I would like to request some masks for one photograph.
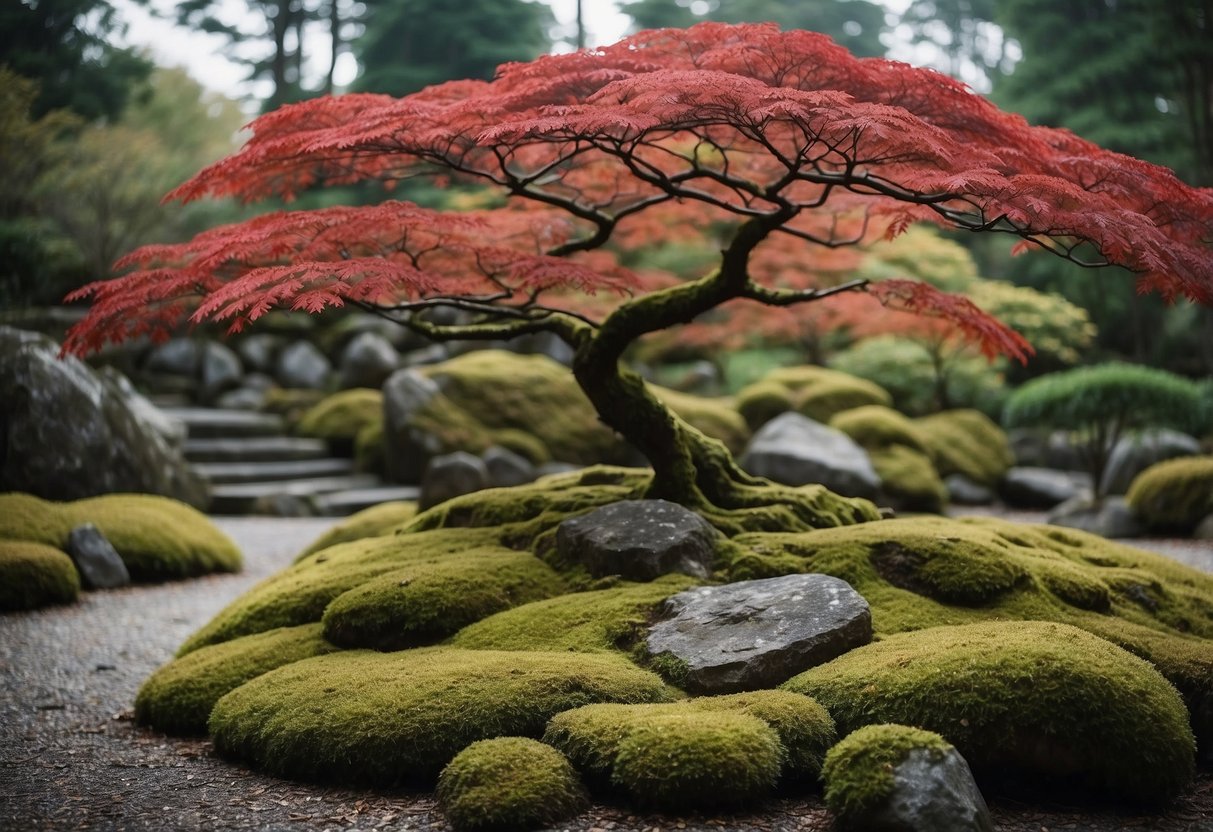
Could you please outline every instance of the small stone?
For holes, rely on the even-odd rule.
[[[893,769],[893,789],[881,807],[845,825],[844,830],[906,830],[910,832],[992,832],[994,828],[987,806],[974,780],[967,762],[953,747],[940,754],[923,749],[911,749],[904,760]]]
[[[702,578],[709,576],[719,534],[705,519],[681,506],[664,500],[630,500],[617,502],[565,521],[558,528],[556,538],[557,551],[562,558],[583,564],[594,578],[617,575],[629,580],[648,581],[672,572],[679,572]]]
[[[348,342],[342,351],[339,363],[340,385],[343,389],[358,388],[380,388],[384,382],[396,369],[400,359],[395,347],[381,334],[369,330],[357,334]]]
[[[489,487],[508,487],[530,483],[536,479],[536,468],[530,461],[520,455],[502,447],[494,445],[485,450],[481,456],[488,470]]]
[[[458,496],[484,489],[488,484],[488,471],[483,460],[467,452],[457,452],[449,454],[437,456],[430,460],[422,477],[419,507],[424,510]]]
[[[1078,529],[1112,539],[1126,539],[1144,536],[1146,528],[1126,503],[1124,497],[1106,497],[1098,502],[1084,495],[1079,495],[1057,506],[1049,513],[1047,520],[1048,524]]]
[[[963,505],[987,505],[995,501],[996,496],[992,489],[980,484],[961,474],[951,474],[944,481],[951,503]]]
[[[86,523],[72,529],[69,534],[66,550],[80,574],[83,587],[90,589],[108,589],[129,585],[130,577],[126,566],[112,545],[94,524]]]

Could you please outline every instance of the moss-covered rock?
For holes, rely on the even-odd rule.
[[[892,400],[887,392],[874,383],[839,371],[811,365],[775,369],[768,373],[762,380],[742,389],[737,395],[738,407],[744,415],[748,411],[747,421],[752,418],[768,420],[779,413],[770,412],[774,407],[782,407],[782,399],[775,391],[775,387],[784,390],[794,410],[819,422],[827,423],[836,415],[847,410],[870,405],[891,406]]]
[[[529,738],[517,737],[501,737],[475,742],[456,755],[440,774],[437,786],[439,806],[457,832],[511,832],[541,828],[575,816],[588,806],[588,799],[575,771],[564,756],[550,746]]]
[[[353,451],[356,438],[362,430],[377,425],[382,431],[383,415],[383,396],[380,390],[366,388],[354,388],[329,395],[307,410],[300,418],[295,427],[296,434],[326,440],[330,445],[347,452]]]
[[[926,440],[915,422],[889,407],[878,405],[865,405],[841,412],[830,419],[829,424],[847,435],[868,451],[895,446],[903,446],[924,454],[927,450]]]
[[[917,419],[914,423],[918,436],[926,443],[926,448],[940,475],[944,477],[954,474],[961,474],[978,483],[989,487],[994,486],[1015,462],[1006,433],[986,415],[977,410],[959,409],[946,411]]]
[[[189,735],[205,733],[210,712],[219,698],[248,681],[281,666],[339,649],[323,638],[319,623],[282,628],[239,638],[220,644],[205,647],[165,664],[142,684],[135,699],[135,717],[137,722],[168,734]]]
[[[415,501],[388,501],[368,508],[342,519],[313,542],[299,555],[298,560],[321,550],[337,544],[391,533],[397,528],[410,522],[417,515],[417,505]]]
[[[549,719],[559,712],[597,702],[649,702],[669,700],[673,694],[658,677],[616,656],[568,653],[473,651],[441,647],[406,650],[394,653],[347,651],[299,661],[260,676],[221,697],[211,713],[209,728],[219,752],[275,774],[304,780],[375,785],[431,780],[459,752],[475,741],[500,736],[538,736]]]
[[[61,503],[46,501],[28,494],[11,493],[0,495],[0,539],[35,541],[60,549],[65,546],[71,530],[82,523],[93,523],[115,548],[134,581],[155,581],[183,578],[214,572],[237,572],[242,564],[241,554],[233,542],[202,513],[183,503],[159,496],[138,494],[113,494]]]
[[[906,760],[911,751],[922,751],[939,758],[953,747],[935,732],[894,724],[873,724],[857,729],[829,750],[822,769],[825,801],[830,810],[843,819],[859,817],[872,812],[889,798],[895,787],[894,770]]]
[[[882,491],[897,509],[941,513],[947,501],[947,491],[926,450],[928,443],[913,421],[894,410],[880,405],[865,405],[839,413],[830,420],[830,426],[842,431],[866,450],[882,482]]]
[[[0,612],[33,609],[51,604],[70,603],[77,599],[80,588],[79,575],[70,557],[61,550],[37,542],[13,540],[0,540]]]
[[[793,394],[786,386],[773,382],[764,380],[748,385],[739,392],[736,398],[736,407],[751,431],[756,431],[765,424],[781,414],[795,409]]]
[[[380,420],[368,424],[359,430],[354,439],[353,449],[355,465],[358,470],[372,473],[387,477],[387,454],[384,427],[384,422]]]
[[[1129,506],[1150,528],[1190,532],[1206,517],[1213,516],[1213,455],[1168,460],[1149,467],[1134,479],[1126,496]]]
[[[904,723],[937,732],[956,747],[979,773],[1029,777],[1049,787],[1070,783],[1106,796],[1152,804],[1168,801],[1191,780],[1195,766],[1195,745],[1184,704],[1173,687],[1148,663],[1091,634],[1061,623],[1001,621],[904,633],[858,649],[787,681],[783,688],[815,697],[831,712],[843,734],[872,723]]]

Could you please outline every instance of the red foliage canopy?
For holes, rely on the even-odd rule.
[[[633,275],[576,257],[604,246],[621,221],[673,202],[691,203],[744,221],[724,253],[721,269],[733,275],[729,295],[781,306],[817,299],[822,292],[772,287],[746,270],[750,255],[771,235],[784,234],[829,248],[849,245],[877,229],[894,236],[915,220],[930,220],[950,228],[1008,233],[1072,259],[1080,242],[1090,242],[1103,260],[1138,272],[1141,289],[1213,304],[1213,192],[1188,187],[1162,168],[1099,148],[1064,131],[1032,127],[939,73],[879,59],[857,59],[822,35],[764,25],[702,24],[691,29],[642,32],[610,47],[505,66],[493,82],[449,82],[400,99],[370,94],[314,99],[260,117],[245,148],[176,189],[171,197],[234,196],[243,200],[292,195],[315,185],[451,174],[494,185],[540,210],[504,209],[470,216],[431,212],[406,204],[279,213],[208,232],[186,244],[143,248],[124,260],[131,274],[84,288],[76,296],[96,298],[89,316],[70,333],[65,349],[78,353],[138,334],[163,335],[184,316],[232,318],[238,327],[275,304],[313,310],[350,301],[383,305],[404,312],[444,303],[535,326],[562,313],[542,298],[557,289],[644,291]],[[952,320],[992,351],[1022,354],[1023,341],[966,302],[929,289],[892,282],[871,288],[881,299]],[[808,214],[829,210],[832,216],[862,216],[862,223],[805,221]]]

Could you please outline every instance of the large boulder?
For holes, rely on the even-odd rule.
[[[844,433],[794,412],[788,412],[774,418],[757,431],[739,461],[747,472],[785,484],[795,486],[818,483],[841,495],[876,499],[880,493],[881,482],[867,453]]]
[[[47,336],[0,326],[0,491],[23,491],[51,500],[71,500],[114,492],[144,492],[172,497],[202,508],[210,502],[207,485],[184,460],[179,449],[180,430],[113,373],[97,373],[74,357],[59,359],[59,345]]]
[[[1180,432],[1168,429],[1154,429],[1134,436],[1124,437],[1117,442],[1110,453],[1102,482],[1102,492],[1106,494],[1125,494],[1138,474],[1153,465],[1174,458],[1199,455],[1201,451],[1200,443],[1196,438]]]
[[[339,362],[340,387],[344,389],[353,388],[379,388],[397,367],[399,363],[399,356],[394,346],[384,336],[372,331],[363,331],[351,338],[342,350]]]
[[[999,493],[1008,504],[1017,508],[1038,509],[1050,509],[1066,501],[1089,492],[1089,488],[1083,485],[1081,481],[1090,479],[1080,474],[1048,468],[1025,466],[1017,466],[1008,470],[999,486]]]
[[[651,655],[675,660],[679,685],[695,694],[717,694],[773,687],[791,677],[872,641],[871,611],[867,602],[845,581],[823,574],[798,574],[687,590],[666,600],[661,619],[650,628],[646,644]]]
[[[298,340],[285,347],[278,356],[275,367],[275,374],[278,381],[284,388],[322,389],[326,386],[332,367],[328,359],[318,348],[308,341]]]
[[[674,571],[703,578],[710,574],[718,533],[705,519],[681,506],[664,500],[626,500],[610,504],[559,524],[555,543],[559,557],[566,562],[583,564],[594,578],[616,574],[628,580],[649,581]]]

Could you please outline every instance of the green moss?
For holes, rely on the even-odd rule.
[[[701,397],[649,384],[655,396],[688,423],[706,435],[719,440],[734,454],[741,453],[750,438],[750,430],[745,419],[738,411],[731,399]]]
[[[617,650],[629,651],[641,640],[651,616],[666,598],[697,584],[696,579],[683,575],[668,575],[647,583],[626,583],[614,588],[563,595],[531,603],[498,613],[460,630],[451,641],[454,646],[471,649],[601,652]]]
[[[988,486],[994,486],[1015,462],[1005,431],[978,410],[961,409],[947,411],[918,419],[914,423],[940,475],[944,477],[954,474],[961,474],[977,483]]]
[[[294,388],[289,389],[274,387],[267,391],[261,406],[261,411],[282,417],[288,427],[293,428],[308,411],[323,401],[327,394],[321,390]]]
[[[549,719],[559,712],[595,702],[645,702],[668,700],[673,694],[657,677],[616,656],[566,653],[475,651],[446,648],[422,648],[391,653],[346,651],[296,662],[258,677],[222,697],[211,712],[209,728],[219,752],[280,776],[332,783],[384,785],[431,780],[459,752],[475,741],[500,736],[538,736]]]
[[[904,446],[921,454],[926,453],[926,440],[914,422],[891,408],[878,405],[866,405],[841,412],[829,420],[829,424],[847,435],[857,443],[869,451],[896,446]]]
[[[435,561],[415,563],[391,570],[344,592],[329,603],[323,615],[324,636],[334,643],[347,648],[362,647],[391,650],[431,643],[452,634],[464,627],[502,610],[557,595],[565,589],[564,582],[551,568],[529,553],[494,547],[461,552]]]
[[[311,544],[300,554],[299,559],[339,543],[390,534],[398,527],[410,522],[417,514],[417,504],[413,501],[389,501],[368,508],[349,516],[332,527]]]
[[[384,429],[384,421],[380,419],[364,426],[359,430],[354,439],[353,449],[355,465],[358,470],[377,474],[386,477],[386,447]]]
[[[0,539],[37,541],[56,548],[63,548],[72,529],[84,523],[94,523],[120,555],[133,581],[155,581],[189,577],[218,571],[237,572],[243,563],[236,545],[202,513],[183,503],[159,496],[139,494],[113,494],[61,503],[47,501],[24,494],[0,494]]]
[[[189,735],[205,733],[210,712],[219,698],[248,681],[276,668],[307,658],[331,652],[339,649],[323,638],[320,624],[308,624],[297,627],[281,628],[239,638],[220,644],[204,647],[164,665],[143,683],[135,699],[135,717],[137,722],[168,734]]]
[[[907,758],[911,751],[924,751],[934,759],[941,759],[952,747],[945,739],[933,732],[896,724],[876,724],[864,726],[851,733],[828,752],[822,771],[825,801],[830,810],[843,819],[853,818],[872,811],[884,803],[892,792],[895,784],[893,772]]]
[[[740,391],[736,398],[736,407],[751,431],[757,431],[760,427],[781,414],[795,409],[792,393],[787,387],[770,381],[759,381],[747,386]]]
[[[295,431],[300,435],[322,439],[341,444],[352,449],[355,439],[364,428],[383,423],[383,396],[380,390],[366,388],[354,388],[329,395],[304,413],[295,427]]]
[[[843,733],[876,722],[906,723],[935,731],[955,745],[974,769],[985,773],[1022,774],[1045,784],[1071,783],[1104,795],[1147,803],[1163,803],[1178,793],[1194,775],[1195,745],[1184,704],[1173,687],[1148,663],[1078,628],[1055,623],[1002,621],[908,632],[865,646],[791,679],[782,687],[816,698],[831,712]]]
[[[74,602],[78,598],[80,582],[76,568],[69,556],[58,549],[37,542],[9,540],[0,540],[0,612],[33,609],[51,604]]]
[[[948,493],[931,460],[923,453],[902,445],[893,445],[869,451],[870,460],[881,480],[883,492],[898,509],[906,511],[941,513],[946,506]]]
[[[558,751],[533,739],[518,737],[501,737],[475,742],[462,751],[443,769],[437,784],[437,798],[444,814],[458,832],[507,832],[540,828],[571,818],[589,806],[587,796],[571,765]]]
[[[1129,506],[1152,528],[1191,531],[1206,517],[1213,515],[1213,455],[1168,460],[1149,467],[1134,479],[1126,496]]]
[[[760,800],[774,789],[780,766],[780,745],[775,733],[763,720],[741,713],[720,712],[708,720],[693,714],[671,714],[656,716],[634,727],[620,743],[612,774],[613,782],[627,793],[638,805],[669,811],[737,806]]]

